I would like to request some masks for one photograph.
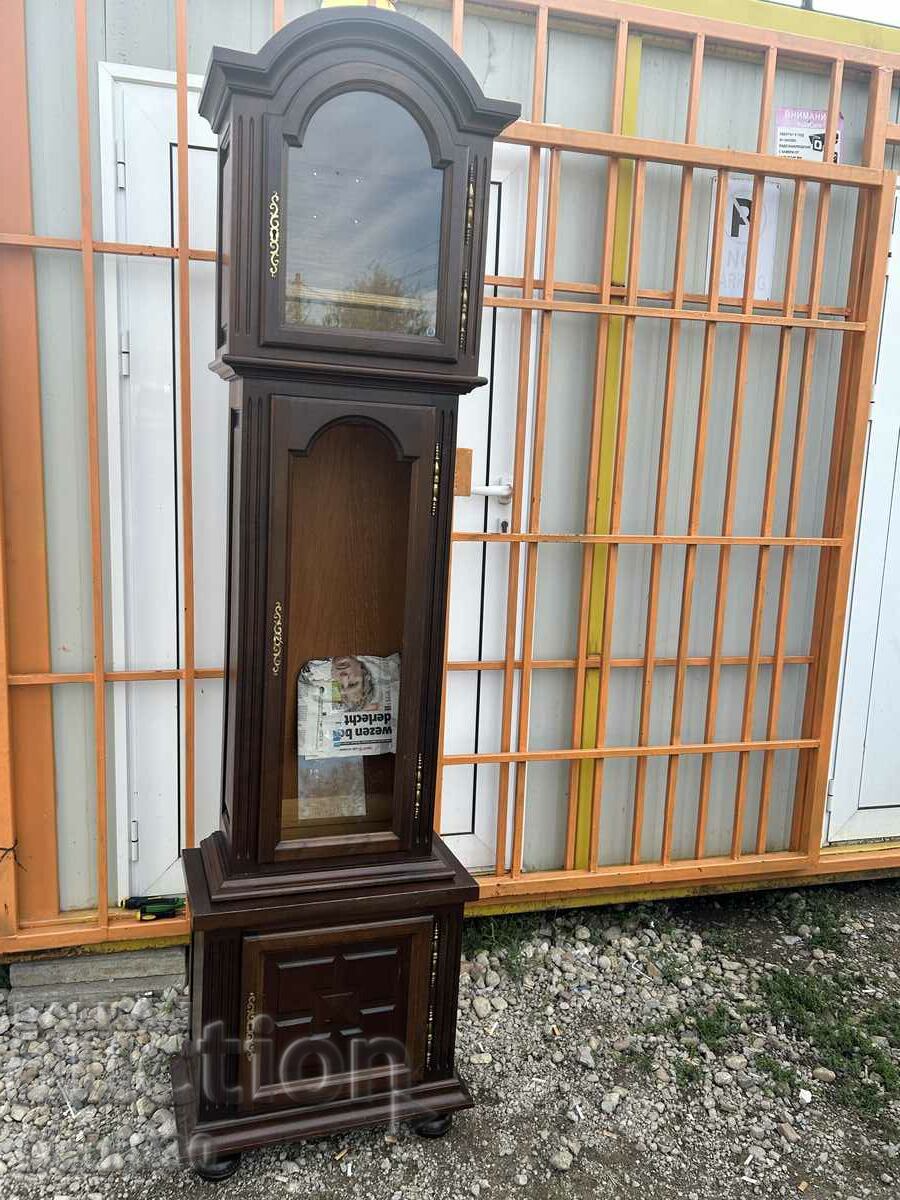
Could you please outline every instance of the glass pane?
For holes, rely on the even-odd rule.
[[[49,650],[51,669],[57,672],[90,671],[93,667],[92,554],[88,464],[89,458],[88,406],[86,397],[83,271],[79,254],[47,249],[31,251],[35,277],[16,275],[26,288],[37,286],[31,301],[39,342],[39,374],[33,380],[40,388],[40,413],[35,412],[33,392],[11,428],[21,439],[22,458],[16,465],[17,484],[7,502],[6,520],[17,521],[42,503],[46,534],[46,566],[40,562],[45,546],[28,538],[10,557],[10,629],[17,631],[9,646],[12,671],[34,672]],[[46,586],[36,607],[31,581],[46,569]],[[49,599],[49,642],[45,622]]]
[[[375,92],[346,92],[325,103],[312,118],[302,146],[287,149],[287,203],[284,323],[434,337],[436,332],[441,208],[443,173],[431,165],[431,156],[422,129],[404,107]]]
[[[67,684],[52,686],[53,762],[52,766],[55,791],[59,902],[61,912],[92,907],[97,901],[97,789],[94,704],[92,688],[88,685]],[[25,707],[16,695],[13,711],[12,737],[23,731],[17,721],[28,721]],[[28,886],[44,888],[52,884],[43,875],[39,862],[35,861],[31,879]],[[107,843],[111,854],[115,844],[114,813],[111,805],[108,814]],[[115,903],[115,872],[110,859],[110,897]],[[25,804],[31,799],[26,792],[20,798]],[[30,781],[40,783],[43,774]],[[16,693],[30,689],[13,689]]]
[[[392,442],[376,427],[345,422],[333,425],[317,438],[308,454],[293,454],[290,465],[288,582],[283,637],[288,696],[282,778],[282,839],[332,837],[388,831],[392,827],[397,718],[401,681],[400,649],[403,629],[411,463],[399,460]]]

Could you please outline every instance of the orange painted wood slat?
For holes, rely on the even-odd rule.
[[[581,281],[556,281],[556,294],[583,294],[597,296],[601,292],[598,284]],[[493,288],[502,287],[520,291],[523,283],[521,276],[507,275],[485,275],[485,285]],[[636,295],[638,300],[654,300],[672,302],[675,295],[671,289],[638,288]],[[681,296],[682,302],[705,308],[709,305],[709,292],[686,292]],[[760,311],[770,311],[780,314],[783,310],[782,302],[776,299],[764,299],[756,298],[753,308]],[[846,306],[820,305],[818,314],[848,319],[850,311]],[[731,308],[738,309],[742,307],[743,296],[719,296],[719,310]],[[610,296],[621,298],[625,295],[624,285],[612,284],[601,301],[607,303]],[[793,315],[808,316],[808,305],[796,303]],[[543,291],[543,281],[539,277],[534,280],[534,288],[538,291]],[[0,234],[0,244],[4,240]]]
[[[10,675],[8,681],[10,687],[28,687],[76,683],[79,684],[92,683],[94,674],[86,672],[57,673],[51,672],[25,673]],[[103,677],[105,682],[130,682],[145,681],[149,682],[179,680],[184,679],[184,671],[178,668],[164,669],[105,671]],[[198,668],[195,672],[195,679],[220,679],[225,676],[222,668]]]
[[[480,671],[503,670],[504,660],[450,660],[447,665],[450,671]],[[532,659],[532,669],[570,669],[576,667],[579,660],[572,658],[554,659]],[[610,658],[609,663],[611,669],[644,669],[645,661],[644,657]],[[811,655],[784,655],[782,662],[787,665],[807,665],[813,660]],[[720,660],[720,666],[746,666],[749,661],[747,656],[723,656]],[[708,667],[711,661],[708,656],[690,656],[685,661],[685,667]],[[657,656],[653,661],[654,669],[676,667],[678,659],[671,657]],[[603,661],[599,654],[586,655],[585,664],[590,667],[599,667]],[[775,656],[760,655],[760,665],[771,665],[775,663]],[[521,660],[513,662],[514,669],[521,669]]]
[[[783,329],[780,335],[760,529],[762,537],[772,532],[781,449],[783,420],[791,349],[791,332]],[[748,667],[746,672],[741,732],[744,741],[752,738],[753,719],[759,673],[759,662],[770,548],[762,545],[757,553],[757,571],[751,620]],[[805,195],[801,179],[795,188],[785,282],[785,308],[792,304],[797,282]],[[733,818],[731,850],[732,857],[739,857],[742,851],[747,783],[750,762],[748,754],[741,754],[738,761]]]
[[[3,559],[0,584],[0,819],[0,847],[17,847],[0,860],[0,931],[14,933],[20,919],[50,917],[59,909],[52,698],[49,688],[27,695],[7,692],[8,673],[26,667],[51,670],[49,605],[43,496],[44,474],[35,264],[32,252],[22,249],[0,254],[0,553]],[[13,0],[4,8],[4,67],[0,75],[0,102],[5,117],[0,130],[0,155],[6,167],[0,194],[0,223],[5,228],[32,228],[32,209],[24,0]]]
[[[725,487],[723,502],[722,537],[731,535],[736,500],[744,401],[749,367],[750,345],[750,328],[744,324],[739,331]],[[707,741],[713,741],[718,709],[718,692],[720,677],[718,662],[721,651],[727,601],[730,565],[730,544],[722,544],[717,569],[716,594],[711,641],[711,664],[709,674],[704,735]],[[702,759],[695,833],[695,854],[701,858],[704,850],[711,784],[712,757]],[[761,220],[753,220],[749,231],[742,311],[747,314],[753,310]],[[762,209],[764,178],[756,175],[753,182],[752,211],[758,215]],[[763,119],[761,114],[759,136],[763,137]]]
[[[110,914],[108,924],[97,924],[97,914],[93,913],[83,924],[61,921],[57,924],[25,929],[15,936],[0,938],[0,954],[22,953],[108,943],[145,942],[149,937],[155,941],[171,937],[184,940],[190,932],[190,918],[184,917],[146,922],[132,920],[118,921],[115,913]]]
[[[521,549],[519,542],[511,542],[509,551],[504,650],[507,664],[504,674],[501,707],[500,746],[508,751],[512,740],[512,715],[515,681],[512,663],[515,658]],[[532,311],[525,307],[520,316],[513,465],[513,479],[518,481],[524,480],[526,427],[528,413],[531,361]],[[523,278],[523,299],[528,300],[533,296],[541,163],[541,148],[533,146],[528,156],[522,274]],[[535,50],[533,72],[532,112],[543,116],[544,112],[548,17],[547,11],[538,12],[535,27]],[[508,764],[504,763],[499,770],[495,856],[496,871],[505,870],[510,778]],[[515,535],[522,532],[523,504],[522,487],[514,487],[510,527]]]
[[[879,202],[870,206],[865,240],[871,248],[859,299],[869,327],[864,337],[855,339],[854,354],[847,394],[844,441],[834,478],[833,529],[842,537],[842,546],[831,551],[819,569],[826,571],[829,596],[822,632],[812,726],[821,745],[808,756],[807,796],[801,835],[813,861],[819,859],[821,840],[842,643],[850,582],[856,518],[861,482],[868,407],[873,385],[885,281],[883,268],[890,245],[896,177],[887,171]]]
[[[749,741],[739,740],[711,743],[670,743],[642,746],[621,746],[605,745],[583,748],[566,748],[546,750],[530,750],[447,755],[444,761],[449,765],[471,765],[477,763],[554,762],[581,759],[585,760],[624,759],[646,757],[680,757],[684,755],[701,755],[734,754],[749,750],[767,750],[816,749],[820,743],[815,738],[790,738],[784,739]]]
[[[670,325],[658,457],[654,522],[654,534],[663,535],[665,528],[671,442],[677,389],[681,323],[674,320]],[[660,580],[663,550],[661,545],[654,545],[651,555],[638,742],[645,745],[648,740],[651,714]],[[682,170],[673,278],[673,306],[680,309],[683,304],[686,247],[688,243],[688,227],[693,187],[693,167]],[[694,43],[686,122],[685,142],[693,142],[696,133],[702,78],[704,39],[698,36]],[[633,815],[632,862],[640,859],[640,848],[636,835],[643,814],[646,783],[646,760],[641,759],[636,764]],[[675,817],[675,788],[666,786],[660,852],[660,861],[665,864],[670,857]],[[719,288],[710,275],[711,296],[715,297]],[[710,265],[717,278],[719,269],[717,260]],[[720,220],[718,202],[715,220]]]
[[[101,241],[94,239],[93,252],[129,256],[177,259],[180,253],[176,247],[149,244]],[[9,246],[78,251],[81,244],[79,240],[22,233],[0,232],[0,247]],[[560,295],[571,294],[599,295],[598,285],[579,281],[557,281],[555,290],[558,298],[546,308],[564,310],[574,302],[559,299]],[[677,312],[668,307],[641,306],[639,315],[687,319],[703,319],[702,314]],[[522,291],[523,277],[485,275],[486,287],[500,287]],[[818,318],[832,317],[841,319],[840,326],[831,321],[829,326],[843,329],[850,314],[848,308],[821,304]],[[635,294],[636,301],[651,300],[670,303],[673,299],[673,292],[662,289],[639,288]],[[774,324],[784,324],[780,301],[756,299],[754,307],[762,316],[767,310],[779,314]],[[684,303],[706,307],[709,301],[708,293],[688,292],[681,297]],[[215,262],[215,252],[193,248],[188,251],[190,261]],[[720,311],[741,307],[742,297],[719,297]],[[611,285],[601,303],[608,306],[611,297],[624,298],[625,288],[620,285]],[[808,306],[798,303],[790,316],[802,319],[809,316]],[[575,303],[574,311],[605,311],[597,302],[582,309]],[[538,277],[533,280],[532,291],[543,292],[544,280]],[[504,307],[494,303],[495,297],[489,296],[484,299],[488,307]],[[544,303],[542,297],[535,297],[532,306],[539,307]],[[720,319],[728,320],[727,310]],[[743,320],[743,314],[737,314],[738,320]],[[501,301],[508,298],[496,297]]]
[[[620,525],[623,499],[629,410],[633,372],[635,334],[635,320],[626,318],[623,327],[617,420],[612,472],[609,525],[611,532],[616,534]],[[618,542],[611,542],[607,553],[603,595],[604,601],[600,651],[601,662],[594,742],[594,747],[601,747],[605,741],[609,698],[609,661],[611,657],[618,564]],[[632,187],[626,295],[627,302],[632,300],[639,278],[647,165],[639,160],[634,166]],[[601,757],[594,765],[591,793],[591,832],[588,867],[595,868],[599,861],[599,841],[603,782],[603,761]]]
[[[184,750],[185,846],[192,847],[195,843],[196,743],[195,623],[193,528],[192,409],[189,232],[189,151],[187,62],[188,55],[187,0],[175,0],[177,143],[178,185],[177,189],[178,308],[178,403],[181,440],[181,483],[182,651],[183,683],[181,688],[184,717]]]
[[[542,482],[550,324],[549,314],[543,314],[538,333],[538,356],[532,425],[531,470],[532,481],[527,520],[529,531],[535,530],[535,515],[539,519]],[[527,745],[531,679],[530,660],[532,655],[536,576],[537,546],[528,544],[525,548],[524,570],[525,582],[522,611],[522,669],[519,675],[519,685],[517,746]],[[532,114],[542,119],[545,111],[548,50],[548,10],[542,6],[536,12],[532,102]],[[550,174],[552,187],[547,196],[544,238],[544,268],[545,286],[552,299],[559,188],[559,155],[554,155]],[[513,820],[511,858],[511,872],[515,876],[521,868],[524,848],[525,769],[517,763],[513,775]],[[517,590],[514,623],[517,624],[518,594]],[[525,475],[515,472],[514,478],[522,480]],[[527,269],[533,269],[533,254]],[[524,462],[524,428],[522,457]],[[535,242],[537,216],[535,211]],[[530,357],[530,337],[527,351]],[[511,645],[507,639],[507,653]]]
[[[712,320],[708,311],[682,308],[678,309],[638,304],[634,296],[631,303],[621,305],[588,301],[571,301],[534,296],[524,297],[494,296],[485,296],[484,303],[485,308],[501,308],[527,310],[565,312],[699,322],[709,324]],[[816,328],[855,332],[863,332],[863,322],[848,320],[837,321],[825,318],[813,318],[752,311],[729,311],[719,309],[715,322],[747,326]]]
[[[706,439],[709,415],[709,398],[711,391],[715,357],[717,324],[706,326],[701,364],[700,393],[697,410],[695,448],[692,472],[688,527],[690,534],[696,535],[699,525],[704,480]],[[680,742],[686,677],[685,663],[688,656],[696,565],[696,545],[689,544],[685,552],[677,651],[677,663],[673,694],[670,728],[670,741],[674,744]],[[721,170],[717,174],[709,273],[710,311],[713,316],[717,314],[724,232],[725,208],[727,193],[727,173]],[[671,757],[667,765],[664,806],[667,821],[672,824],[677,801],[678,757]],[[755,269],[755,231],[751,226],[747,255],[747,276]],[[671,836],[662,843],[663,855],[670,850]],[[698,824],[701,815],[698,806]],[[748,331],[742,328],[741,335]]]
[[[725,545],[738,546],[783,545],[826,547],[840,545],[840,538],[767,536],[680,534],[669,535],[612,533],[606,534],[565,534],[530,532],[510,533],[487,533],[480,531],[459,531],[453,535],[453,541],[472,542],[518,543],[527,542],[653,545]]]
[[[772,45],[768,45],[765,52],[758,124],[757,149],[758,154],[765,154],[769,140],[769,126],[771,121],[772,99],[774,91],[777,62],[777,48]]]
[[[178,248],[169,246],[139,243],[115,242],[92,239],[91,243],[94,253],[107,253],[116,255],[173,259],[178,258]],[[81,239],[55,237],[24,232],[0,232],[0,246],[20,246],[38,249],[81,251]],[[215,252],[193,248],[189,252],[190,260],[215,262],[216,257]]]
[[[464,0],[451,0],[451,46],[456,53],[462,56],[464,47]]]
[[[848,410],[852,391],[857,385],[858,346],[849,338],[842,341],[840,373],[833,420],[832,447],[822,529],[833,529],[836,522],[837,487],[848,423]],[[870,245],[871,204],[869,194],[858,196],[847,300],[854,314],[864,308],[862,289],[866,273],[867,257],[863,250]],[[791,845],[807,844],[811,836],[811,816],[817,803],[812,776],[814,764],[812,756],[802,756],[797,773],[796,794],[791,833]],[[828,616],[834,599],[834,560],[825,555],[819,564],[812,630],[812,645],[821,645],[826,634]],[[877,130],[885,115],[884,78],[877,70],[870,75],[866,132],[863,151],[864,161],[869,162],[883,152],[877,142]],[[803,731],[816,726],[820,710],[820,671],[822,664],[817,657],[808,674],[802,726]]]
[[[47,672],[9,675],[7,684],[11,687],[38,687],[47,685],[90,684],[94,675],[86,672],[62,673]],[[184,679],[184,672],[180,668],[165,669],[108,671],[103,674],[106,682],[159,682]],[[450,660],[447,665],[452,670],[504,669],[504,660]],[[533,660],[534,668],[551,667],[574,667],[578,660],[573,659]],[[222,668],[196,668],[195,679],[220,679],[225,676]],[[611,668],[626,667],[638,668],[643,666],[643,658],[613,658],[610,662]],[[789,665],[808,664],[813,661],[811,655],[785,655],[784,662]],[[745,665],[748,660],[745,656],[730,656],[721,658],[721,665]],[[687,666],[708,666],[710,661],[709,657],[695,656],[687,660]],[[675,658],[659,657],[655,661],[657,667],[675,666]],[[599,666],[599,655],[587,655],[586,662],[591,666]],[[761,656],[760,663],[765,664],[775,661],[772,657]],[[513,660],[514,669],[521,668],[521,660]]]
[[[693,37],[702,32],[710,43],[726,46],[750,48],[757,53],[770,47],[789,53],[791,58],[805,60],[811,64],[829,64],[836,56],[856,64],[897,69],[897,54],[889,51],[831,40],[816,36],[806,37],[777,29],[743,25],[724,16],[720,19],[615,0],[553,0],[554,12],[575,14],[608,26],[620,20],[628,21],[636,31],[649,31]],[[496,8],[516,11],[546,4],[548,0],[492,0]]]
[[[680,143],[523,121],[510,124],[499,140],[503,142],[679,165],[725,170],[757,176],[792,179],[803,178],[814,181],[879,188],[880,170],[871,166],[841,165],[783,158],[772,155]]]
[[[528,523],[530,531],[539,532],[542,495],[552,323],[550,313],[542,316],[539,334],[531,464],[531,492],[528,511]],[[529,734],[531,690],[531,664],[533,656],[536,598],[538,543],[530,543],[526,553],[522,640],[522,665],[520,676],[518,747],[524,748],[528,746]],[[549,172],[544,243],[545,269],[544,274],[546,291],[552,297],[558,221],[560,168],[560,155],[552,151]],[[521,869],[524,835],[526,772],[520,764],[516,766],[514,785],[512,870],[514,875]]]
[[[807,331],[804,338],[794,430],[787,514],[785,528],[788,537],[795,532],[798,518],[808,419],[809,398],[812,380],[815,331]],[[790,600],[794,549],[788,546],[783,553],[775,632],[774,655],[766,728],[768,737],[774,737],[778,722]],[[765,852],[775,754],[767,751],[763,758],[755,847],[757,853]],[[799,181],[795,198],[795,221],[798,210],[802,214],[805,204],[805,183]],[[817,248],[813,247],[813,292],[817,297],[821,288],[816,283]],[[790,286],[796,287],[796,269],[788,275]],[[821,236],[821,221],[817,222],[817,236]],[[785,295],[785,308],[791,301],[791,296]],[[834,105],[829,105],[829,112],[834,113]]]
[[[662,868],[657,864],[627,864],[601,867],[592,871],[585,870],[528,872],[515,879],[507,875],[483,876],[478,879],[482,899],[540,895],[548,898],[580,892],[594,892],[617,888],[640,888],[677,882],[687,884],[713,880],[752,879],[765,875],[798,874],[810,868],[807,856],[789,851],[751,858],[747,857],[737,862],[719,857],[710,857],[703,860],[677,860]]]
[[[892,68],[882,66],[873,70],[871,74],[866,127],[863,150],[863,161],[867,166],[879,169],[884,168],[885,144],[888,125],[888,113],[891,97],[894,72]]]
[[[85,333],[85,360],[88,444],[88,483],[91,545],[91,600],[96,792],[95,827],[98,924],[104,928],[108,923],[108,844],[106,750],[105,642],[102,537],[100,440],[99,417],[95,280],[93,236],[87,0],[75,0],[75,53],[80,201],[80,227]]]

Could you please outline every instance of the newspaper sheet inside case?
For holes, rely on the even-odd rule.
[[[362,655],[309,660],[299,670],[297,693],[298,815],[299,821],[367,816],[365,758],[396,753],[396,720],[399,697],[400,656],[394,654],[384,657]]]

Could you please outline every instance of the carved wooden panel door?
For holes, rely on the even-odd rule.
[[[244,1023],[242,1062],[243,1095],[248,1106],[322,1102],[399,1086],[420,1079],[424,1066],[434,920],[429,915],[414,918],[309,931],[252,935],[244,938],[242,1011]]]

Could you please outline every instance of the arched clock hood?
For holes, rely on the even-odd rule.
[[[220,216],[216,370],[226,378],[260,367],[333,375],[336,370],[362,377],[418,383],[462,393],[484,381],[477,374],[485,243],[493,139],[520,114],[519,105],[487,98],[459,56],[428,28],[404,16],[370,7],[324,9],[288,24],[255,54],[214,48],[199,107],[219,136]],[[396,272],[375,269],[400,260],[418,288],[363,312],[363,300],[409,287]],[[416,176],[408,115],[417,123],[431,160]],[[360,198],[343,185],[364,173],[372,185],[370,206],[360,210]],[[429,264],[409,262],[410,238],[433,247]],[[310,131],[329,108],[330,135],[307,144]],[[348,263],[343,273],[327,261],[326,241]],[[333,101],[343,101],[343,114],[336,125]],[[384,315],[393,303],[393,321]],[[420,320],[413,309],[421,299]]]
[[[420,78],[438,93],[452,114],[459,132],[495,137],[521,114],[517,103],[487,98],[469,69],[454,51],[429,28],[406,16],[373,8],[351,7],[316,11],[286,24],[256,53],[213,47],[198,110],[218,134],[226,121],[232,93],[269,99],[287,95],[325,67],[337,64],[384,63],[389,56],[394,67],[403,62],[412,77]]]

